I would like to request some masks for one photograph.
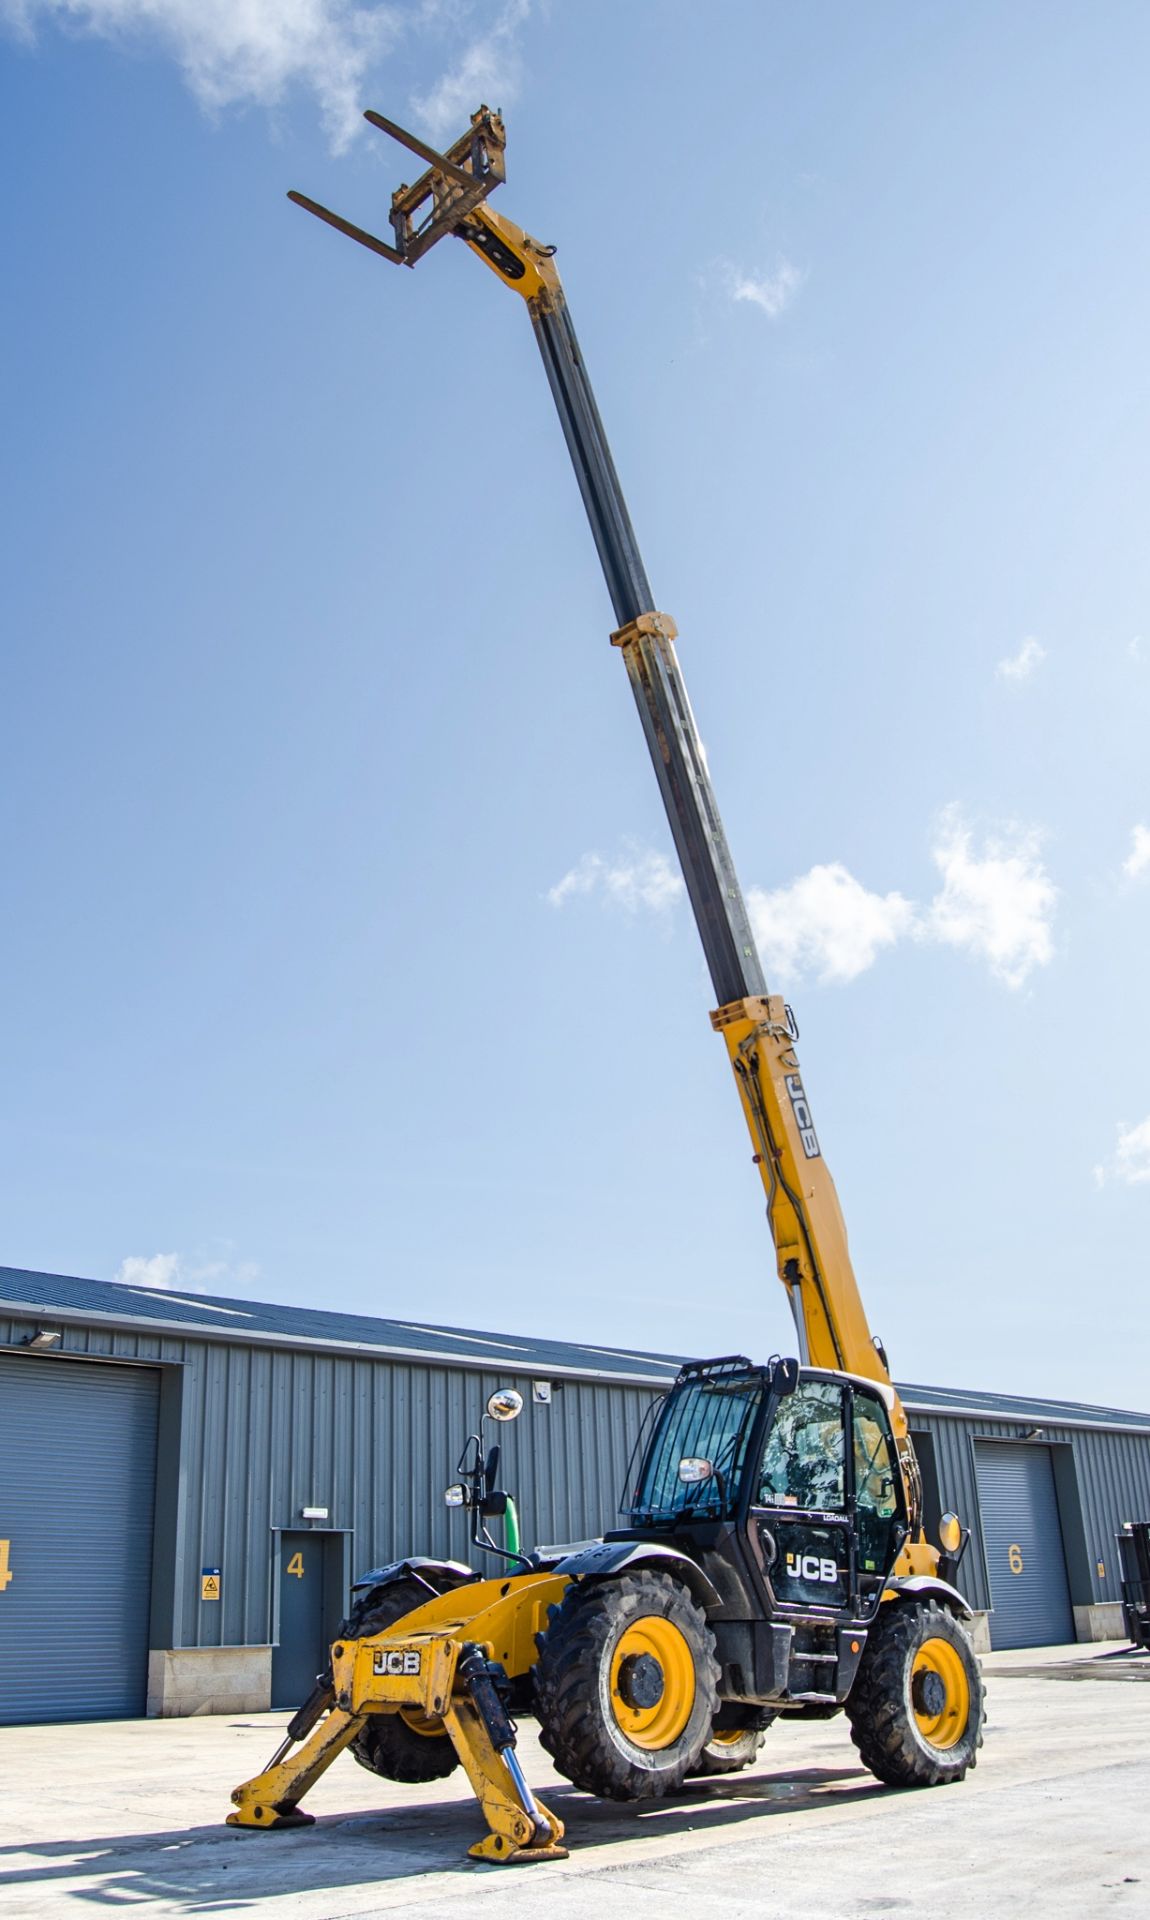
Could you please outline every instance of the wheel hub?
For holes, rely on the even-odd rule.
[[[620,1666],[617,1683],[618,1691],[626,1705],[635,1710],[647,1710],[657,1706],[663,1696],[665,1685],[663,1670],[656,1658],[646,1652],[624,1658]]]
[[[946,1688],[940,1676],[932,1670],[924,1669],[914,1675],[912,1690],[913,1703],[917,1712],[933,1720],[942,1714],[946,1705]]]

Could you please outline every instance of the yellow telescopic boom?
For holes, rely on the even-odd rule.
[[[484,107],[472,116],[470,129],[443,155],[374,112],[366,119],[426,161],[427,171],[392,197],[392,246],[300,195],[290,196],[300,205],[396,264],[412,265],[448,232],[465,241],[503,283],[527,303],[618,622],[612,639],[623,655],[718,1001],[712,1021],[726,1043],[765,1192],[780,1278],[788,1294],[806,1365],[849,1372],[876,1381],[893,1396],[893,1425],[903,1453],[911,1513],[918,1519],[918,1481],[904,1411],[894,1393],[884,1351],[872,1337],[849,1256],[845,1227],[834,1184],[823,1159],[795,1049],[798,1031],[789,1007],[767,989],[675,651],[676,626],[655,604],[553,258],[554,252],[484,203],[504,177],[505,131],[499,115]]]

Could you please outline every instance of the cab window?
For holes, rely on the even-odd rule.
[[[806,1510],[841,1512],[846,1508],[843,1390],[830,1382],[806,1381],[779,1403],[759,1469],[758,1505],[769,1507],[795,1507]]]
[[[882,1401],[856,1390],[853,1396],[852,1427],[852,1451],[859,1566],[861,1573],[886,1574],[891,1555],[892,1531],[897,1511],[897,1467],[887,1413]]]

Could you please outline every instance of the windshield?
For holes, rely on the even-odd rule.
[[[634,1523],[671,1518],[686,1511],[716,1516],[727,1512],[733,1503],[742,1470],[747,1445],[764,1392],[763,1377],[759,1373],[695,1378],[674,1389],[666,1400],[645,1459],[632,1510]],[[710,1480],[684,1485],[678,1476],[679,1460],[688,1457],[710,1460],[715,1471]]]

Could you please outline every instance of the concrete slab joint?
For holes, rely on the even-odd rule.
[[[150,1650],[148,1668],[147,1717],[170,1717],[267,1711],[271,1704],[271,1645]]]

